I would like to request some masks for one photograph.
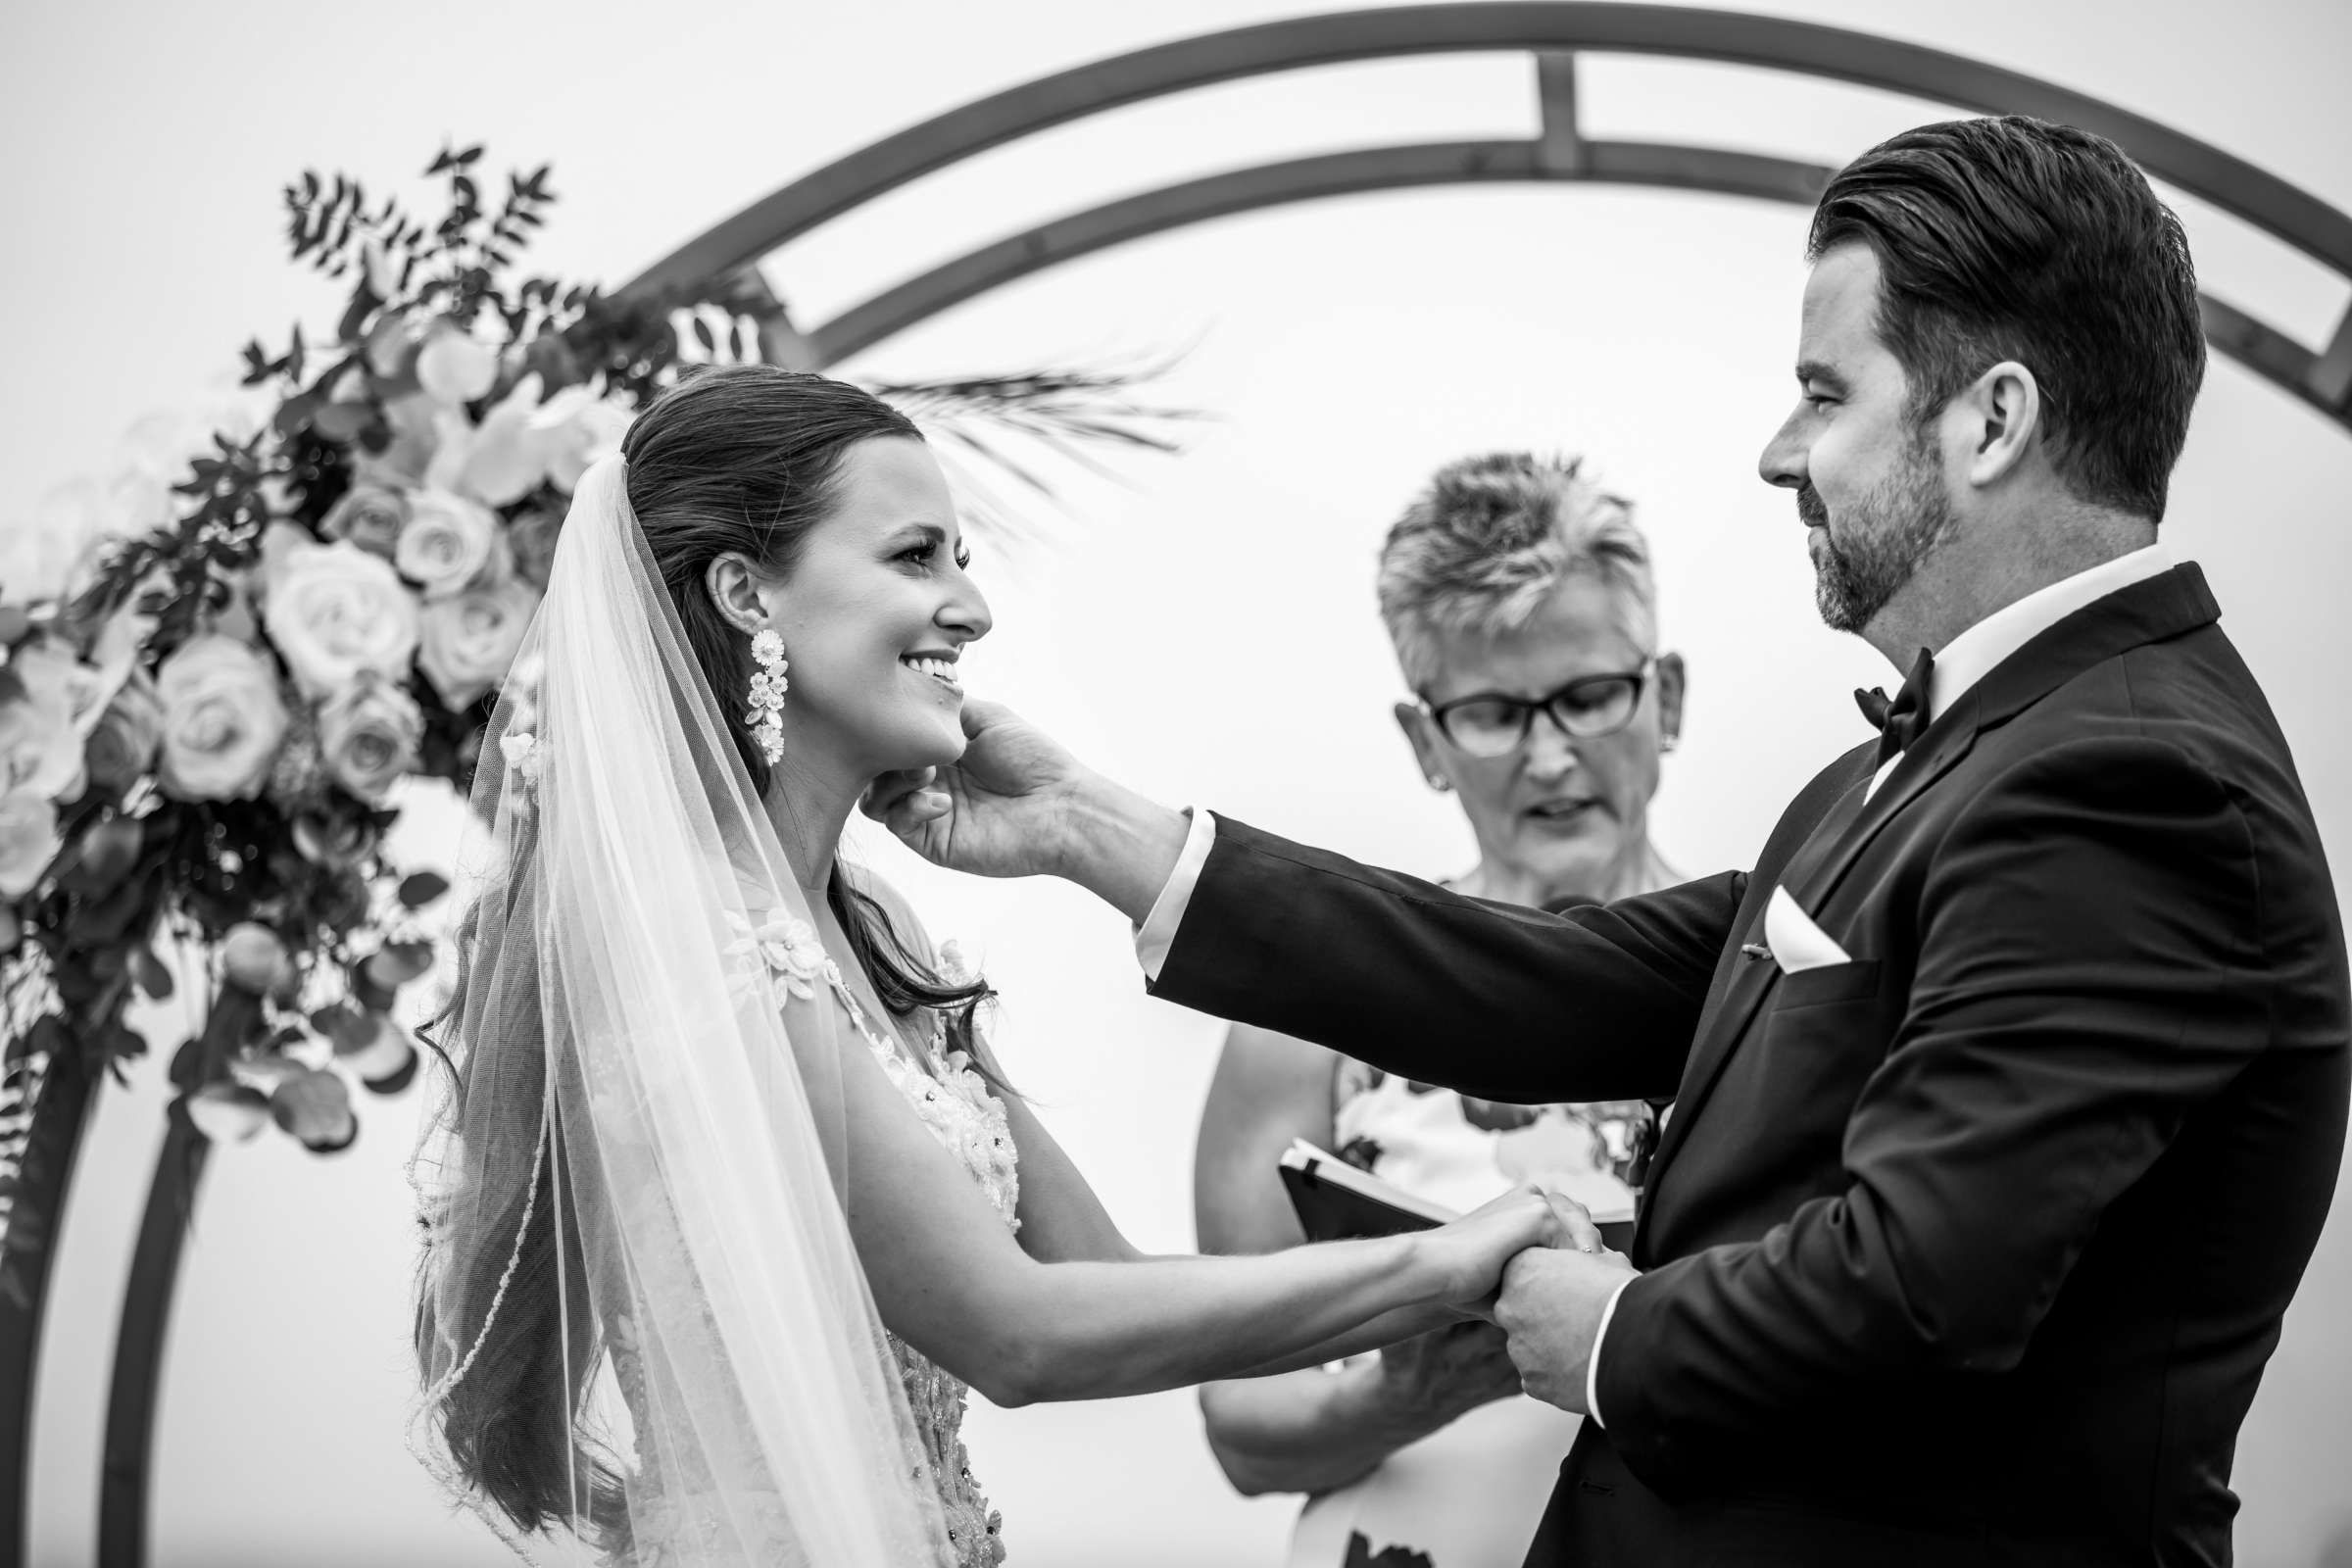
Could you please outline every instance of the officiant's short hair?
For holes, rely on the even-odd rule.
[[[1463,458],[1440,469],[1393,526],[1382,548],[1378,576],[1378,604],[1407,682],[1418,693],[1438,675],[1437,638],[1442,634],[1494,635],[1524,626],[1571,574],[1590,574],[1609,586],[1622,606],[1626,632],[1647,652],[1655,643],[1655,595],[1648,542],[1634,519],[1632,503],[1594,483],[1578,458],[1500,452]]]

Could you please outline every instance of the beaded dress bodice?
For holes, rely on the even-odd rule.
[[[1005,1109],[964,1052],[946,1052],[936,1014],[929,1015],[938,1073],[926,1071],[892,1033],[876,1027],[838,977],[827,975],[888,1077],[935,1138],[963,1164],[1008,1227],[1018,1229],[1016,1152]],[[1004,1560],[1000,1516],[989,1504],[972,1474],[960,1434],[969,1387],[893,1333],[886,1337],[902,1377],[909,1409],[937,1481],[956,1568],[992,1568]]]

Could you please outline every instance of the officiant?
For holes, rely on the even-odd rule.
[[[1380,554],[1377,596],[1411,700],[1394,711],[1428,787],[1457,800],[1477,845],[1477,864],[1444,885],[1469,896],[1548,909],[1648,893],[1680,881],[1649,840],[1647,807],[1682,725],[1685,669],[1680,655],[1660,651],[1650,551],[1628,501],[1597,484],[1577,461],[1504,452],[1469,457],[1441,468],[1390,531]],[[1443,1568],[1517,1568],[1580,1418],[1525,1396],[1498,1328],[1471,1322],[1326,1369],[1208,1384],[1200,1393],[1208,1441],[1226,1475],[1243,1494],[1308,1493],[1286,1559],[1292,1568],[1337,1568],[1399,1545]],[[1196,1169],[1196,1218],[1203,1251],[1269,1252],[1306,1240],[1275,1169],[1291,1140],[1301,1138],[1421,1197],[1467,1211],[1527,1177],[1546,1176],[1604,1220],[1632,1217],[1631,1163],[1654,1114],[1642,1100],[1531,1106],[1479,1099],[1392,1074],[1292,1036],[1241,1023],[1231,1028],[1202,1118]]]

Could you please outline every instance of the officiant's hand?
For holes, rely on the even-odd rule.
[[[1508,1335],[1509,1352],[1528,1395],[1572,1412],[1587,1413],[1587,1370],[1599,1330],[1601,1314],[1616,1288],[1637,1272],[1623,1255],[1612,1251],[1544,1249],[1522,1251],[1507,1264],[1494,1319]]]
[[[1373,1369],[1372,1400],[1383,1418],[1399,1423],[1416,1437],[1438,1430],[1470,1410],[1521,1392],[1521,1375],[1509,1356],[1506,1336],[1491,1322],[1464,1321],[1383,1348]]]
[[[949,868],[986,876],[1058,875],[1083,885],[1141,924],[1174,867],[1188,832],[1187,820],[1082,765],[1064,748],[1002,705],[967,698],[960,714],[968,746],[959,760],[947,766],[882,774],[868,790],[861,808],[924,858]]]

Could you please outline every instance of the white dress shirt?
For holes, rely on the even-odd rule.
[[[2114,559],[2034,591],[1971,625],[1936,655],[1931,674],[1928,712],[1922,715],[1922,729],[1994,668],[2043,631],[2104,597],[2172,568],[2175,563],[2165,545],[2156,543]],[[1203,809],[1193,811],[1190,832],[1175,866],[1137,935],[1137,955],[1148,977],[1156,981],[1215,838],[1214,816]],[[1597,1401],[1597,1371],[1601,1343],[1629,1278],[1615,1289],[1604,1305],[1587,1365],[1587,1410],[1593,1421],[1605,1427]],[[1901,754],[1881,765],[1865,793],[1866,801],[1904,760]]]

